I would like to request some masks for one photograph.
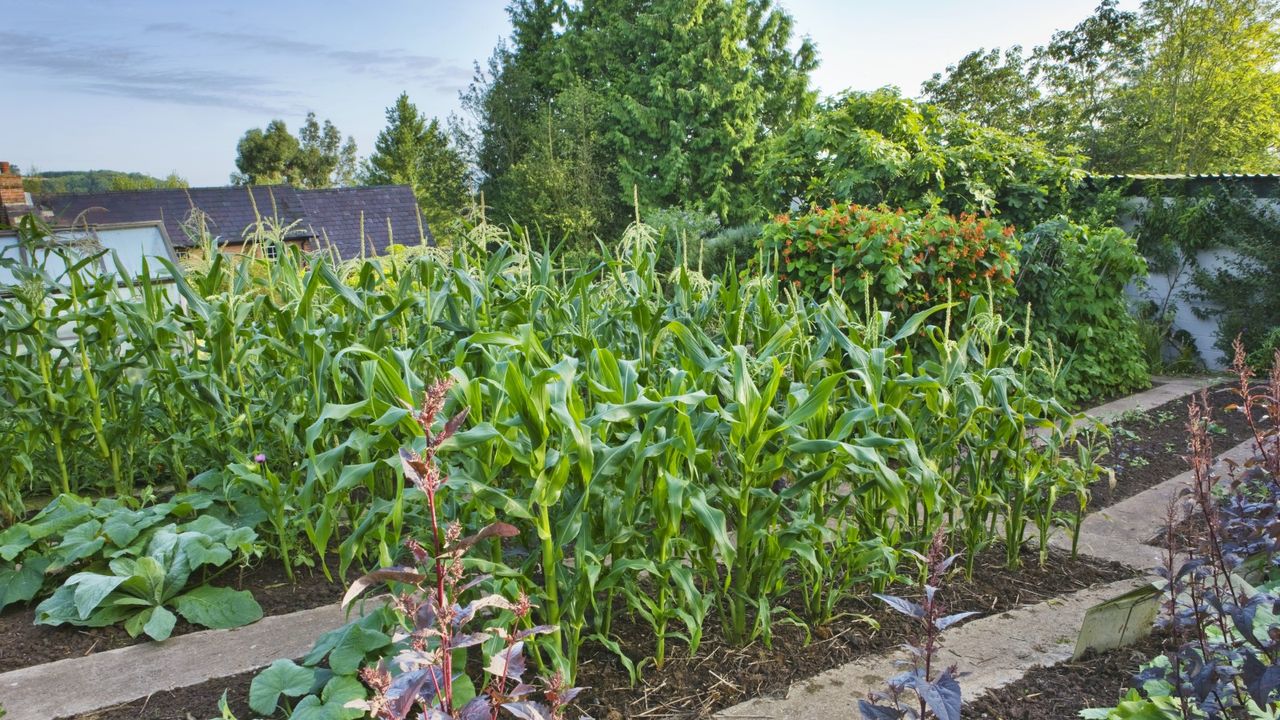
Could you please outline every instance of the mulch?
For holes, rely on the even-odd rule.
[[[794,682],[867,655],[886,652],[915,635],[918,627],[909,619],[890,610],[869,596],[848,599],[839,607],[840,618],[829,625],[811,630],[775,622],[772,647],[758,643],[736,648],[725,642],[716,619],[709,617],[699,655],[690,658],[681,643],[669,640],[667,662],[663,668],[646,667],[639,684],[633,688],[625,668],[610,651],[592,642],[581,648],[579,684],[589,687],[577,708],[598,720],[630,718],[704,718],[749,698],[783,692]],[[1071,556],[1054,550],[1045,568],[1039,567],[1033,550],[1023,555],[1024,568],[1012,571],[1003,566],[1003,548],[993,548],[979,557],[972,581],[957,575],[939,593],[951,612],[973,610],[987,616],[1097,584],[1133,577],[1133,571],[1118,564]],[[76,720],[158,720],[215,717],[218,700],[225,690],[232,709],[243,719],[252,672],[154,696],[103,712],[80,716]],[[654,651],[654,635],[647,625],[616,618],[613,635],[629,658],[649,657]],[[895,592],[915,599],[916,589],[900,588]]]
[[[1049,667],[1034,668],[1016,682],[999,689],[990,691],[963,706],[963,717],[982,720],[1060,720],[1077,717],[1081,709],[1114,706],[1133,684],[1133,677],[1140,667],[1165,650],[1166,640],[1159,636],[1151,636],[1133,645],[1099,653],[1091,653],[1078,660],[1070,661]]]
[[[65,625],[54,627],[34,625],[34,602],[30,607],[10,608],[0,616],[0,672],[123,647],[148,641],[146,636],[131,638],[121,625],[99,628],[84,628]],[[265,560],[250,568],[226,571],[212,580],[213,585],[250,590],[262,608],[265,616],[275,615],[313,608],[339,602],[346,587],[339,581],[329,582],[319,570],[313,571],[305,567],[294,568],[294,578],[291,582],[282,563],[275,560]],[[180,619],[172,632],[176,636],[205,629]],[[360,574],[350,573],[353,578]]]

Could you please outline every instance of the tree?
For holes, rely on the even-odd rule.
[[[135,174],[118,174],[109,178],[108,182],[110,190],[168,189],[183,188],[189,187],[187,180],[178,175],[176,171],[163,178],[158,178]]]
[[[750,173],[758,143],[770,133],[782,129],[812,108],[817,96],[808,86],[808,75],[816,65],[816,51],[806,38],[792,51],[793,20],[767,0],[585,0],[569,17],[566,39],[571,66],[601,94],[610,114],[609,130],[605,140],[617,168],[617,191],[621,199],[629,199],[634,184],[645,207],[699,205],[726,219],[743,219],[750,196]]]
[[[595,236],[617,207],[616,197],[612,190],[613,179],[602,155],[602,130],[605,109],[598,96],[584,85],[578,84],[558,94],[538,113],[543,133],[533,141],[529,150],[491,185],[495,190],[491,215],[532,225],[552,241],[568,240],[571,248],[586,249],[593,247]]]
[[[1028,61],[1020,46],[1015,45],[1001,53],[999,48],[977,50],[968,54],[955,64],[947,67],[945,74],[936,73],[922,85],[922,95],[929,102],[989,126],[1012,132],[1025,132],[1035,129],[1035,116],[1040,94]]]
[[[344,145],[338,129],[327,119],[321,127],[314,113],[309,113],[297,137],[292,135],[283,120],[272,120],[265,130],[254,128],[246,132],[237,145],[237,172],[232,175],[232,183],[241,185],[286,183],[308,188],[321,188],[354,184],[357,149],[354,140],[349,135]]]
[[[1036,48],[1032,68],[1042,90],[1043,100],[1038,110],[1039,133],[1052,148],[1073,148],[1088,155],[1097,167],[1113,165],[1116,154],[1124,154],[1127,142],[1106,131],[1119,120],[1116,95],[1134,76],[1143,63],[1143,44],[1148,32],[1138,13],[1117,10],[1116,0],[1103,0],[1093,14],[1071,29],[1055,33],[1048,45]],[[1117,146],[1112,139],[1118,139],[1122,142]]]
[[[500,40],[484,69],[477,63],[472,83],[461,98],[467,117],[457,119],[455,132],[479,172],[483,190],[493,190],[486,184],[499,178],[532,148],[541,132],[535,118],[551,102],[563,84],[563,50],[558,29],[566,22],[568,7],[560,0],[514,0],[507,8],[513,28],[510,43]]]
[[[265,129],[253,128],[246,132],[237,145],[236,165],[239,171],[232,176],[233,185],[277,184],[290,182],[294,159],[298,154],[300,147],[298,140],[290,133],[283,120],[272,120]]]
[[[1049,43],[1033,52],[1029,63],[1018,57],[979,50],[924,84],[924,96],[951,110],[966,113],[986,124],[1013,132],[1034,131],[1057,152],[1087,153],[1092,171],[1170,173],[1265,171],[1280,166],[1277,153],[1280,135],[1280,12],[1276,0],[1145,0],[1138,12],[1119,11],[1115,0],[1104,0],[1092,15],[1071,29],[1055,33]]]
[[[479,170],[488,201],[496,207],[519,207],[522,185],[510,172],[524,162],[523,177],[530,181],[565,172],[597,178],[607,194],[600,204],[594,194],[579,201],[565,196],[576,208],[559,205],[566,216],[597,216],[602,230],[612,230],[629,220],[633,185],[644,207],[702,206],[725,218],[741,219],[755,213],[750,172],[761,140],[811,111],[817,95],[809,88],[809,73],[816,64],[816,53],[807,38],[794,45],[792,20],[766,0],[589,0],[571,5],[557,0],[514,0],[509,7],[514,30],[510,43],[501,44],[462,99],[471,119],[460,127],[463,143]],[[556,148],[572,146],[554,139],[571,124],[592,141],[592,152],[571,159],[577,169],[542,173],[530,166],[535,156],[569,162]],[[597,104],[599,112],[585,113],[572,123],[559,107],[578,85],[583,90],[570,105]],[[599,121],[590,127],[581,125],[583,117]]]
[[[401,93],[395,104],[386,110],[387,126],[377,136],[374,152],[366,161],[363,180],[368,184],[408,184],[412,189],[429,227],[442,228],[458,217],[467,200],[468,184],[466,163],[435,119],[428,121],[410,101],[406,93]]]
[[[1122,137],[1135,152],[1116,161],[1115,170],[1154,172],[1256,172],[1276,169],[1280,124],[1280,8],[1274,0],[1146,0],[1141,11],[1148,34],[1145,49],[1147,59],[1133,82],[1119,93],[1123,120],[1115,126],[1117,142]]]

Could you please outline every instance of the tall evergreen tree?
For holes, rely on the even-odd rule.
[[[364,179],[367,184],[408,184],[412,189],[429,227],[440,230],[457,218],[466,203],[468,191],[467,170],[465,162],[435,119],[428,120],[409,99],[407,93],[401,93],[395,104],[386,110],[387,125],[377,136],[374,152],[365,163]]]
[[[645,207],[698,204],[726,219],[742,217],[749,194],[749,171],[759,139],[811,110],[817,96],[808,88],[808,74],[816,65],[816,51],[806,38],[792,51],[792,20],[768,0],[585,0],[571,16],[566,36],[571,66],[585,78],[593,79],[610,112],[610,131],[606,140],[617,164],[619,196],[629,198],[634,184]]]
[[[816,54],[809,40],[795,42],[791,18],[766,0],[587,0],[571,5],[555,0],[515,0],[509,7],[514,30],[510,44],[500,45],[463,100],[474,121],[463,131],[492,206],[514,206],[519,184],[508,177],[510,170],[546,146],[543,119],[564,116],[554,107],[561,94],[580,84],[598,106],[599,125],[577,130],[599,139],[598,152],[588,159],[593,176],[604,178],[610,209],[601,220],[605,228],[626,222],[634,185],[644,206],[699,205],[727,218],[740,219],[750,212],[752,197],[748,178],[761,139],[811,111],[816,95],[809,87],[809,74],[816,64]]]

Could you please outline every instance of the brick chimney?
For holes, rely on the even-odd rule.
[[[0,161],[0,226],[15,224],[20,216],[30,212],[30,207],[24,190],[21,176],[13,169],[9,162]]]

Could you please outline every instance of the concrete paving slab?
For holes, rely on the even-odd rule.
[[[1201,376],[1199,377],[1153,378],[1154,386],[1148,390],[1124,397],[1089,409],[1086,414],[1105,422],[1112,422],[1127,412],[1149,410],[1179,398],[1188,396],[1221,381],[1223,376]]]
[[[336,604],[267,618],[249,626],[228,630],[208,630],[76,658],[66,659],[0,674],[0,704],[8,713],[4,720],[49,720],[85,713],[147,697],[153,694],[265,667],[278,658],[299,658],[308,653],[319,635],[348,622],[340,606]],[[371,599],[364,604],[369,611],[381,606],[381,599]]]
[[[970,673],[961,679],[962,697],[969,701],[989,690],[1002,687],[1020,678],[1032,667],[1055,664],[1069,659],[1073,655],[1076,638],[1087,609],[1144,585],[1146,580],[1134,579],[1098,586],[1034,605],[972,621],[944,633],[944,645],[938,659],[941,666],[956,664],[960,672]],[[784,697],[759,698],[740,704],[717,715],[722,720],[754,718],[759,719],[823,720],[858,717],[857,701],[872,691],[882,689],[886,679],[901,671],[896,662],[905,659],[905,653],[900,652],[853,662],[792,685]]]
[[[1087,516],[1082,523],[1079,552],[1104,559],[1117,561],[1138,569],[1151,569],[1162,562],[1162,549],[1145,543],[1159,542],[1169,505],[1189,488],[1193,480],[1193,472],[1187,471],[1138,494]],[[1228,460],[1239,464],[1253,455],[1253,439],[1248,439],[1218,455],[1213,469],[1221,475],[1225,475]],[[1070,538],[1063,533],[1058,533],[1051,540],[1052,544],[1065,549],[1070,549]],[[1189,508],[1184,502],[1177,507],[1177,520],[1185,518]]]

